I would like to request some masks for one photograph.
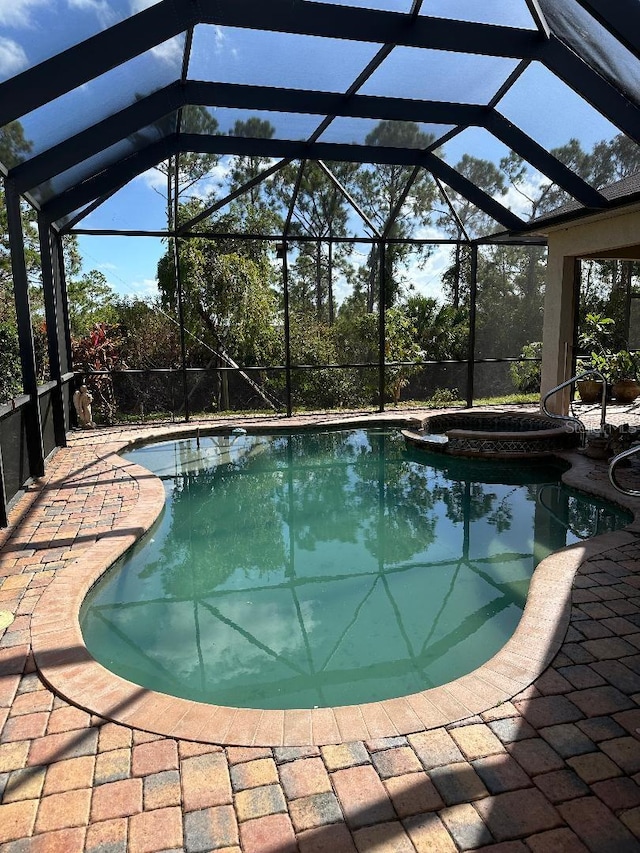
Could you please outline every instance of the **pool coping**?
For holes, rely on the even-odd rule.
[[[409,430],[403,432],[407,441],[419,449],[445,453],[451,456],[497,459],[537,458],[575,448],[579,445],[579,432],[574,421],[560,420],[540,413],[482,412],[467,409],[451,413],[437,413],[424,418],[421,429],[416,432]],[[514,423],[526,421],[535,423],[537,428],[516,429]],[[491,424],[501,420],[511,424],[511,428],[488,428]]]
[[[90,655],[83,641],[79,620],[80,605],[91,588],[119,557],[150,528],[164,507],[164,490],[161,480],[139,465],[122,459],[117,453],[142,443],[230,430],[230,424],[164,427],[110,442],[100,460],[138,483],[138,504],[127,517],[127,529],[103,536],[77,559],[55,575],[31,616],[31,634],[34,662],[44,682],[67,701],[100,717],[154,734],[198,742],[254,747],[317,746],[409,734],[436,728],[473,716],[507,701],[532,683],[549,665],[561,647],[569,624],[573,579],[584,560],[636,540],[640,525],[640,499],[619,495],[607,481],[593,476],[593,460],[571,451],[555,454],[572,464],[562,480],[581,490],[612,501],[633,513],[633,522],[622,530],[602,535],[558,551],[541,561],[533,574],[523,615],[512,637],[492,658],[473,671],[446,684],[403,697],[364,704],[324,708],[283,710],[259,710],[218,706],[162,694],[129,682],[105,668]],[[400,425],[397,418],[354,418],[321,421],[323,426]],[[252,424],[249,431],[274,430],[274,421]],[[302,428],[318,427],[317,421],[303,424]],[[297,424],[287,423],[286,428],[299,428]]]

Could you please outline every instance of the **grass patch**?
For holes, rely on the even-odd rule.
[[[438,389],[431,399],[423,400],[401,400],[396,407],[390,401],[385,403],[385,411],[389,412],[415,409],[462,408],[466,407],[466,402],[456,398],[455,394],[449,392],[445,389]],[[269,409],[212,412],[190,412],[190,418],[194,420],[226,420],[238,418],[254,418],[281,417],[285,414],[282,410],[277,413]],[[126,414],[117,412],[113,424],[124,424],[184,423],[184,413],[173,415],[169,412],[157,412],[145,414],[144,420],[139,414]],[[539,393],[515,393],[508,395],[474,399],[474,406],[495,406],[519,404],[526,405],[538,405],[540,400]],[[377,413],[377,406],[356,408],[324,408],[298,407],[294,408],[293,414],[340,415]]]
[[[497,405],[520,404],[539,404],[540,400],[540,394],[535,392],[533,393],[516,393],[503,396],[480,398],[474,400],[474,406],[485,405]]]

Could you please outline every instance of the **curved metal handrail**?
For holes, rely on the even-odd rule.
[[[594,369],[589,370],[570,378],[549,391],[545,395],[541,404],[541,409],[546,416],[568,422],[577,423],[583,440],[586,434],[586,429],[582,421],[578,418],[574,416],[562,415],[550,412],[546,406],[547,400],[556,393],[561,390],[572,385],[582,379],[592,376],[599,378],[602,383],[600,436],[606,435],[606,379],[600,371]]]
[[[556,522],[568,532],[572,532],[578,539],[585,540],[595,535],[595,533],[591,533],[583,535],[572,528],[570,522],[562,518],[547,504],[543,498],[544,491],[551,488],[557,491],[561,491],[562,487],[557,484],[547,484],[542,485],[536,495],[536,503],[540,505]]]
[[[594,519],[589,532],[585,534],[572,525],[570,521],[564,519],[547,504],[543,497],[544,492],[552,489],[562,493],[562,485],[553,483],[547,483],[542,485],[536,495],[536,504],[540,505],[566,532],[571,532],[578,540],[585,541],[598,535],[599,531],[599,518],[597,514]]]
[[[615,469],[620,462],[637,453],[640,453],[640,445],[636,445],[614,456],[609,465],[608,473],[610,482],[616,490],[628,496],[640,496],[640,490],[632,489],[627,489],[620,485],[616,479],[615,474]]]

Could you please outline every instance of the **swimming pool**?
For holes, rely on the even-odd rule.
[[[504,645],[520,619],[531,573],[540,559],[566,544],[625,525],[629,517],[610,506],[560,486],[558,466],[541,462],[534,466],[427,456],[406,448],[400,432],[380,429],[261,435],[219,435],[157,444],[134,450],[127,456],[162,477],[168,500],[158,524],[92,589],[81,610],[82,631],[89,651],[108,668],[131,681],[173,695],[234,707],[307,708],[363,703],[412,693],[449,681],[477,667]]]

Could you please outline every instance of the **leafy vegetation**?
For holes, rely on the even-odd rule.
[[[539,359],[542,357],[542,342],[537,341],[530,344],[525,344],[522,349],[522,361],[515,362],[510,365],[510,372],[511,378],[516,388],[523,393],[532,393],[539,392],[541,377],[541,367]],[[526,361],[523,359],[538,359],[535,361]]]
[[[190,407],[198,411],[270,409],[283,405],[287,357],[292,365],[293,405],[304,409],[369,407],[378,403],[380,311],[385,310],[385,396],[390,403],[447,406],[466,398],[464,370],[453,369],[469,355],[473,253],[468,241],[496,227],[487,215],[449,187],[446,196],[427,171],[406,166],[304,163],[286,165],[262,183],[258,177],[273,164],[267,157],[235,156],[213,190],[212,170],[223,165],[216,154],[184,154],[161,165],[168,229],[186,225],[193,236],[169,240],[158,267],[159,299],[119,298],[100,271],[83,272],[75,241],[67,238],[65,248],[70,327],[76,368],[90,374],[102,369],[114,375],[89,378],[97,416],[107,420],[126,414],[179,413],[185,398],[180,376],[152,372],[183,366],[203,371],[187,378]],[[496,244],[478,249],[475,336],[476,394],[486,400],[531,401],[539,387],[546,249]],[[580,353],[592,361],[612,352],[629,355],[629,301],[639,293],[637,263],[608,261],[585,261],[580,304]],[[523,161],[513,154],[496,163],[465,154],[453,168],[494,198],[518,197],[532,219],[567,201],[562,190],[545,180],[536,185]],[[551,152],[596,187],[640,170],[637,148],[620,136],[585,151],[575,139]],[[0,402],[20,392],[21,384],[5,207],[0,203]],[[25,206],[23,223],[39,378],[49,379],[37,231],[33,210]],[[425,148],[435,141],[414,123],[380,121],[364,140],[369,146]],[[447,250],[439,295],[424,295],[418,281],[435,249],[420,237],[435,231],[461,241]],[[0,130],[0,158],[11,165],[25,158],[32,149],[18,122]],[[256,117],[236,122],[230,135],[268,139],[275,133],[272,124]],[[212,132],[218,124],[204,107],[187,107],[183,115],[190,132]],[[236,233],[281,235],[287,226],[287,242],[278,255],[273,241],[229,236]],[[289,352],[285,342],[285,261],[289,316]],[[355,240],[363,224],[376,238],[364,244]],[[142,372],[124,377],[115,374],[126,367]],[[179,329],[181,318],[185,325],[184,354]],[[228,191],[233,195],[226,205],[220,201]],[[176,279],[175,251],[181,261]]]

